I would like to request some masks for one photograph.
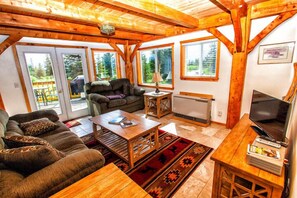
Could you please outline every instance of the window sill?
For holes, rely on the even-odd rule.
[[[180,77],[181,80],[185,80],[200,81],[217,81],[220,79],[217,77]]]
[[[161,86],[163,85],[159,85],[158,88],[161,89],[173,90],[174,89],[173,85],[163,86],[165,85]],[[138,84],[139,87],[143,87],[156,88],[156,86],[155,85],[145,84]]]

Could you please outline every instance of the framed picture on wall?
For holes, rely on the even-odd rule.
[[[260,45],[259,49],[258,64],[274,64],[287,63],[291,63],[293,58],[295,42],[284,42],[284,43],[262,45]]]

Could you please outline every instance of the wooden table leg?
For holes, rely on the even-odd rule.
[[[130,168],[133,168],[134,166],[134,157],[133,146],[132,146],[130,141],[128,141],[127,145],[128,143],[128,159]]]
[[[95,135],[98,131],[97,130],[97,126],[94,122],[93,125],[93,131],[94,137]]]
[[[155,146],[156,150],[160,149],[159,148],[159,141],[158,137],[159,139],[158,128],[157,129],[156,127],[154,136]]]
[[[146,96],[144,96],[145,108],[145,117],[146,119],[148,115],[149,105],[148,97]]]
[[[157,104],[156,103],[157,112],[157,117],[160,118],[161,116],[160,108],[161,104],[160,106],[161,100],[160,98],[157,98],[157,102],[156,100]]]

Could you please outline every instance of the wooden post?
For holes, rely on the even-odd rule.
[[[131,57],[131,45],[130,47],[127,40],[124,48],[125,60],[126,60],[125,65],[126,78],[128,78],[129,79],[131,84],[134,84],[133,69],[130,57]]]
[[[247,54],[248,53],[244,52],[233,53],[232,69],[231,73],[230,86],[229,94],[228,109],[228,113],[226,125],[227,128],[233,128],[233,127],[239,120],[241,111],[241,107],[243,91],[245,76],[247,58]]]

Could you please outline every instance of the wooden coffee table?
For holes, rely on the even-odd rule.
[[[134,163],[138,160],[142,158],[149,153],[159,148],[158,133],[158,127],[161,123],[154,121],[128,113],[120,110],[116,110],[111,112],[100,115],[92,118],[94,135],[95,139],[108,148],[122,159],[127,162],[128,162],[130,167],[134,167]],[[129,120],[133,120],[138,125],[126,128],[122,128],[120,125],[110,124],[107,122],[119,116],[125,116]],[[101,126],[101,130],[97,130],[97,125]]]

